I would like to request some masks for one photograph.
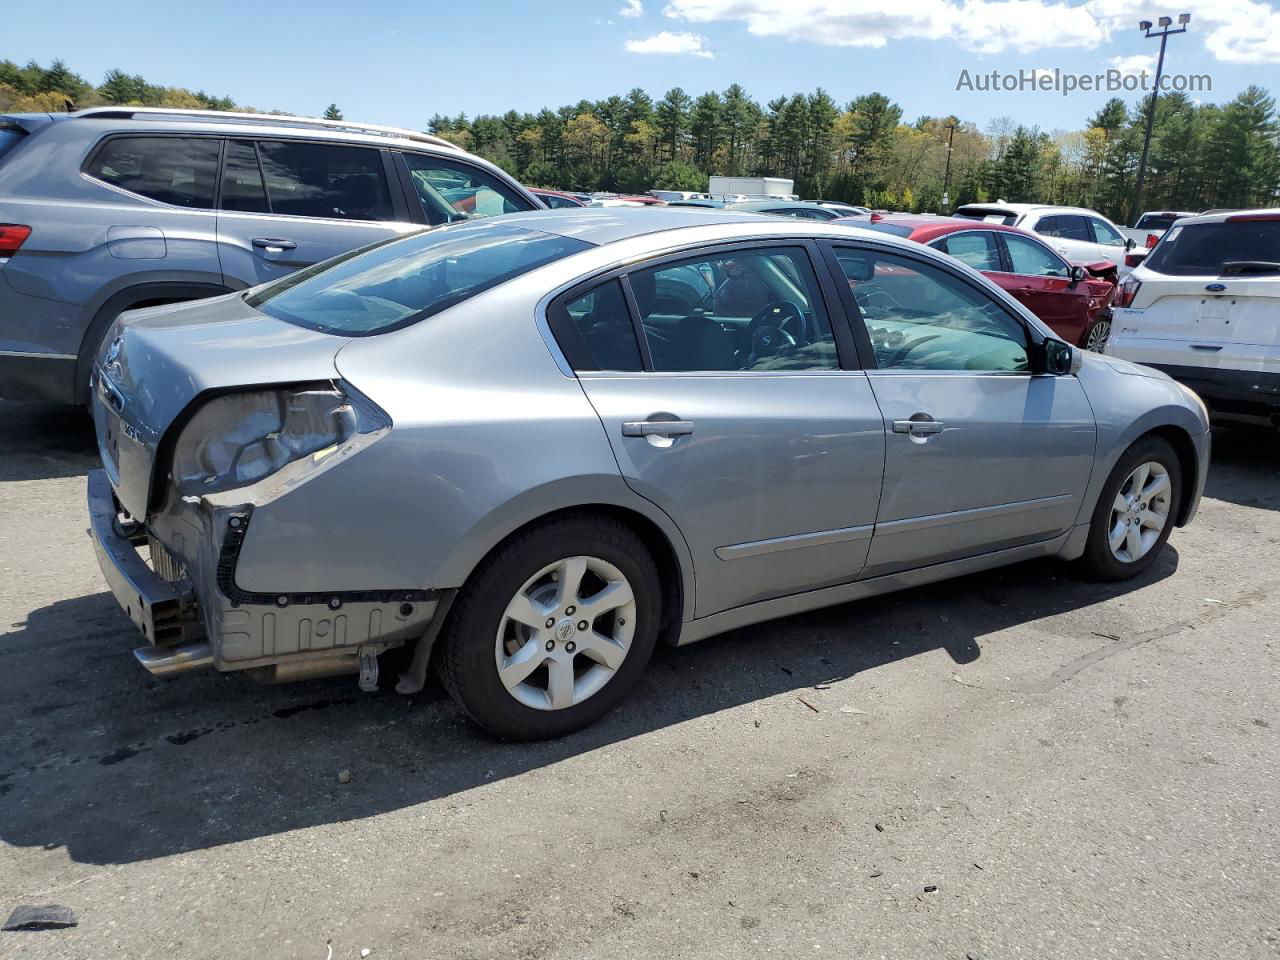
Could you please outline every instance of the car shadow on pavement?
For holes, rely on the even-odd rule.
[[[92,423],[86,411],[78,407],[9,403],[0,401],[0,449],[5,453],[0,459],[0,481],[23,481],[78,476],[99,465]]]
[[[920,666],[950,680],[955,665],[980,658],[979,637],[1090,606],[1164,579],[1177,570],[1177,552],[1170,548],[1144,576],[1123,584],[1085,583],[1060,563],[1038,561],[931,586],[925,605],[917,592],[864,600],[735,631],[685,648],[659,648],[639,688],[617,711],[585,731],[557,741],[531,744],[496,743],[463,719],[438,686],[408,699],[389,692],[361,695],[351,677],[267,688],[240,677],[202,671],[162,682],[147,676],[129,655],[138,638],[108,592],[62,601],[38,610],[0,638],[0,842],[20,847],[63,848],[75,862],[102,864],[137,862],[303,828],[355,820],[446,797],[598,749],[625,749],[627,741],[687,720],[787,693],[836,709],[822,698],[822,684],[876,670],[878,666],[943,650],[949,658],[923,657]],[[350,783],[338,783],[341,770],[352,772]]]
[[[1204,495],[1215,499],[1263,509],[1280,510],[1280,431],[1258,427],[1215,425],[1212,440],[1211,469]]]

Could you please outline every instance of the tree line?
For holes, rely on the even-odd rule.
[[[1109,100],[1080,130],[1045,130],[1001,117],[981,127],[953,116],[904,120],[902,108],[881,92],[866,93],[841,105],[822,89],[760,103],[736,83],[724,91],[692,96],[677,86],[655,101],[645,90],[535,112],[430,117],[427,129],[499,164],[527,184],[561,189],[639,191],[651,188],[706,190],[708,175],[767,175],[793,178],[799,195],[898,210],[939,211],[947,185],[951,205],[996,199],[1078,205],[1097,209],[1122,222],[1133,222],[1133,190],[1150,100]],[[1224,105],[1197,103],[1181,93],[1166,93],[1157,100],[1146,187],[1148,209],[1194,210],[1280,204],[1280,122],[1272,95],[1253,85]],[[0,60],[0,111],[57,111],[105,103],[253,111],[230,98],[150,83],[140,76],[112,69],[96,87],[56,60],[48,67]],[[330,102],[323,115],[340,120],[343,112]],[[951,158],[949,184],[945,183],[949,143]]]

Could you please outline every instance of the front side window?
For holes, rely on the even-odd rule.
[[[457,220],[473,219],[532,209],[531,205],[497,178],[479,169],[437,157],[414,154],[404,154],[410,176],[427,221],[430,225],[439,225]]]
[[[1119,232],[1103,221],[1097,218],[1089,218],[1089,223],[1092,228],[1095,241],[1100,244],[1108,246],[1125,246],[1126,240]]]
[[[1053,252],[1041,244],[1023,237],[1011,234],[1005,234],[1004,239],[1009,255],[1013,273],[1026,275],[1048,277],[1068,277],[1070,273],[1069,265]]]
[[[258,149],[272,214],[332,219],[387,221],[394,218],[380,150],[342,145],[279,141],[259,141]]]
[[[976,270],[983,271],[1001,271],[1002,267],[998,251],[992,234],[987,231],[949,235],[935,244],[939,249]]]
[[[87,174],[121,189],[174,206],[199,209],[212,208],[221,142],[210,138],[151,137],[117,137],[107,141],[94,155],[85,169]]]
[[[539,267],[590,248],[586,242],[495,222],[461,225],[445,230],[429,230],[389,242],[380,242],[357,253],[296,273],[257,291],[245,301],[264,314],[314,330],[344,336],[367,336],[405,327],[458,304],[482,292]]]
[[[839,363],[834,339],[808,255],[803,248],[777,247],[765,249],[734,251],[633,272],[629,277],[655,371],[749,371],[838,369]]]
[[[846,277],[870,337],[879,369],[893,370],[946,371],[1028,371],[1028,339],[1024,327],[991,298],[946,271],[913,259],[876,251],[836,248],[836,257]]]

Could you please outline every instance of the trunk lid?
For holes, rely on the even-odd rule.
[[[146,518],[157,450],[167,431],[197,397],[206,392],[337,378],[334,357],[348,339],[310,330],[265,316],[250,308],[238,293],[210,299],[122,313],[107,334],[94,365],[94,384],[91,404],[100,455],[120,504],[136,519]]]
[[[1211,346],[1241,345],[1280,346],[1280,276],[1217,276],[1175,277],[1154,275],[1144,278],[1139,295],[1145,306],[1140,323],[1142,336],[1184,341]]]

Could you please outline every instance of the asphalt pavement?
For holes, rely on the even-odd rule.
[[[0,405],[0,921],[18,904],[60,904],[76,911],[75,928],[0,933],[0,957],[65,958],[358,958],[625,958],[843,957],[852,958],[1247,958],[1280,956],[1280,441],[1276,433],[1220,432],[1202,513],[1142,579],[1120,585],[1082,582],[1067,565],[1042,561],[740,630],[684,649],[660,649],[636,695],[596,727],[555,743],[495,744],[463,719],[436,683],[415,697],[359,693],[353,677],[266,688],[241,677],[202,672],[163,682],[147,676],[130,654],[140,641],[104,586],[86,532],[85,471],[95,464],[91,432],[78,411]]]

